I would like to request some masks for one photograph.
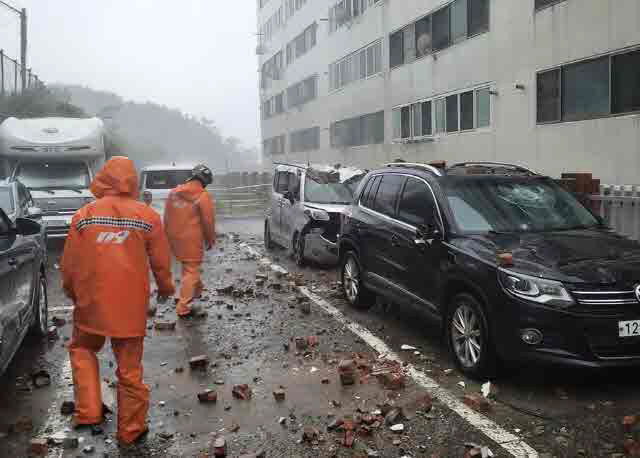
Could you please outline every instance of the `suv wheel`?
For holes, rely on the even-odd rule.
[[[361,278],[361,269],[359,261],[355,252],[350,251],[345,254],[342,261],[341,275],[343,290],[346,299],[352,306],[363,309],[367,309],[373,306],[375,302],[375,295],[364,288]]]
[[[265,221],[264,230],[264,241],[265,249],[267,250],[271,250],[274,248],[274,244],[271,238],[270,226],[268,220]]]
[[[306,264],[306,260],[304,254],[305,244],[305,240],[303,236],[296,234],[292,243],[293,249],[293,253],[296,264],[300,267],[304,267]]]
[[[483,378],[494,375],[496,360],[495,352],[489,335],[486,315],[481,305],[472,295],[465,293],[454,296],[445,325],[448,345],[457,366],[462,373],[473,378]]]
[[[34,319],[32,327],[32,334],[39,336],[43,336],[47,334],[48,320],[48,306],[47,285],[45,276],[43,274],[39,274],[37,289],[34,295],[34,306],[33,304]]]

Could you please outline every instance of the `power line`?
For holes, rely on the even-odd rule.
[[[0,0],[0,4],[11,10],[20,15],[22,14],[22,11],[5,2],[1,0]]]

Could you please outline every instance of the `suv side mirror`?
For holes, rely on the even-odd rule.
[[[43,212],[41,208],[35,207],[29,207],[27,211],[28,217],[28,218],[33,219],[40,219],[42,216]]]
[[[423,243],[430,243],[434,240],[440,240],[442,237],[442,233],[438,227],[434,224],[422,224],[417,227],[416,232],[416,244],[421,244],[420,241]]]
[[[37,222],[30,219],[24,218],[17,218],[15,224],[15,229],[16,233],[23,236],[36,235],[41,232],[41,225]]]

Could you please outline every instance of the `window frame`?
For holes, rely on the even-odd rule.
[[[603,119],[640,114],[640,109],[631,111],[619,112],[614,112],[613,87],[614,77],[615,79],[613,64],[615,56],[628,54],[640,51],[640,45],[635,45],[630,47],[606,53],[586,57],[539,70],[535,72],[536,92],[537,90],[538,78],[542,74],[554,71],[559,71],[559,95],[560,115],[559,119],[547,121],[538,121],[539,106],[537,96],[536,99],[536,113],[535,118],[537,127],[551,124],[568,123],[586,121],[597,119]],[[565,118],[564,109],[564,96],[563,92],[564,80],[564,68],[574,65],[597,60],[604,58],[608,58],[609,74],[609,113],[583,117],[573,117],[570,119]]]
[[[537,6],[537,0],[534,0],[534,12],[536,13],[552,7],[560,3],[567,1],[568,0],[553,0],[549,3],[542,6]]]
[[[419,141],[427,139],[431,139],[445,135],[458,134],[462,133],[490,131],[492,127],[493,116],[492,116],[491,87],[493,83],[485,83],[483,84],[430,97],[419,99],[415,101],[395,106],[392,109],[392,143],[405,143],[408,141]],[[415,128],[415,110],[410,109],[411,123],[411,135],[407,138],[402,138],[401,130],[396,129],[402,126],[401,112],[404,107],[412,107],[416,104],[423,105],[420,111],[421,119],[421,126],[423,126],[425,110],[423,108],[425,103],[429,103],[430,113],[430,133],[426,134],[421,130],[420,135],[416,135]],[[469,92],[473,92],[473,128],[463,130],[461,124],[462,119],[461,104],[461,95]],[[488,116],[489,124],[485,126],[478,126],[478,95],[480,91],[486,91],[489,95],[489,111]],[[458,130],[447,131],[447,99],[453,96],[457,96],[457,104]],[[438,115],[437,110],[439,101],[443,100],[444,106],[444,127],[438,124]]]

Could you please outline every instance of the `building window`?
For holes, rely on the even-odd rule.
[[[404,35],[402,30],[401,30],[391,35],[390,40],[390,66],[393,68],[404,64]]]
[[[559,3],[566,0],[535,0],[535,8],[536,10],[545,8],[554,4]]]
[[[451,95],[396,108],[392,111],[393,119],[393,139],[397,141],[413,138],[418,138],[438,134],[456,132],[460,130],[471,130],[490,126],[490,94],[488,86],[472,90],[468,90]]]
[[[307,0],[286,0],[285,6],[285,10],[286,18],[288,19],[291,17],[309,1]]]
[[[572,121],[596,118],[612,115],[640,111],[640,50],[622,53],[565,65],[560,68],[537,73],[537,122],[542,123],[558,121]]]
[[[309,26],[300,34],[287,44],[286,49],[286,55],[287,65],[290,65],[296,59],[301,57],[312,49],[317,43],[317,24],[315,22]]]
[[[290,152],[294,153],[298,152],[302,152],[319,149],[320,145],[319,137],[320,127],[312,127],[314,128],[303,129],[295,131],[290,134],[289,145],[290,143]]]
[[[284,93],[282,92],[267,100],[262,103],[262,119],[268,119],[276,115],[284,112]]]
[[[431,26],[431,18],[432,17],[428,16],[421,19],[415,23],[416,52],[416,57],[421,57],[427,55],[431,52],[432,46],[432,42],[431,35],[432,37]]]
[[[617,114],[636,111],[640,110],[640,50],[632,52],[613,56],[612,69],[612,111]]]
[[[467,21],[468,15],[467,4],[467,0],[455,0],[451,5],[451,40],[453,43],[467,38]]]
[[[482,128],[490,126],[491,117],[490,110],[490,92],[489,88],[483,88],[476,91],[476,128]]]
[[[334,122],[331,126],[331,146],[336,148],[358,146],[372,144],[379,144],[384,142],[384,111],[365,115],[340,121]]]
[[[390,63],[391,68],[397,67],[429,54],[435,51],[439,51],[448,47],[453,43],[457,43],[475,35],[489,31],[489,0],[454,0],[453,2],[429,15],[425,16],[389,35]]]
[[[266,139],[263,142],[263,151],[265,155],[271,155],[284,154],[284,148],[285,136],[283,135],[278,136]]]
[[[260,35],[261,43],[265,43],[270,41],[273,37],[284,25],[282,6],[260,27]]]
[[[450,42],[450,7],[448,6],[433,14],[433,50],[441,50],[449,46]]]
[[[283,67],[282,55],[282,51],[279,51],[262,65],[261,78],[261,88],[264,89],[269,88],[271,80],[277,80],[281,79],[281,75]]]
[[[382,41],[380,40],[331,64],[329,68],[330,84],[330,90],[335,90],[345,86],[349,83],[369,77],[381,72]]]
[[[343,0],[336,3],[334,6],[330,7],[329,11],[330,33],[334,32],[346,24],[354,18],[362,15],[372,3],[377,3],[378,0]]]
[[[422,107],[421,111],[422,115],[422,135],[427,136],[432,134],[432,104],[431,100],[426,102],[422,102]]]
[[[458,130],[458,94],[446,97],[446,132],[454,132]]]
[[[608,114],[610,110],[609,95],[609,57],[570,65],[563,68],[562,79],[562,97],[563,119],[572,120],[591,118]]]
[[[474,91],[471,91],[460,94],[460,130],[470,130],[474,128]]]
[[[316,98],[317,96],[317,76],[314,75],[302,81],[287,88],[287,104],[288,108],[300,106]]]
[[[538,74],[537,81],[537,119],[538,123],[557,121],[561,119],[560,79],[560,69],[557,69]]]
[[[468,0],[468,35],[469,37],[489,31],[489,0]]]

